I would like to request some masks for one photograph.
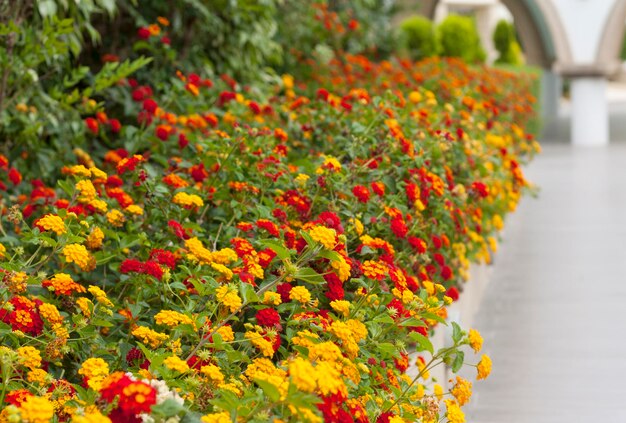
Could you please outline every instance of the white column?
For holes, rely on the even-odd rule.
[[[562,92],[562,78],[554,72],[546,69],[544,69],[542,73],[540,98],[541,112],[543,118],[548,120],[556,118],[559,112],[559,108]]]
[[[574,145],[584,145],[588,146],[599,145],[605,145],[609,143],[609,122],[608,107],[606,97],[606,79],[602,77],[575,77],[571,79],[571,102],[572,106],[571,121],[571,140]]]

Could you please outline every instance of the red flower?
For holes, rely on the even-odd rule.
[[[134,259],[126,259],[121,263],[120,268],[120,272],[124,274],[129,273],[143,273],[144,268],[144,264],[138,260]]]
[[[86,123],[88,129],[95,135],[97,135],[99,131],[99,124],[97,120],[91,117],[85,119],[85,123]]]
[[[409,236],[411,237],[408,237],[409,244],[420,254],[421,254],[425,253],[427,249],[427,245],[425,241],[419,238],[413,236]]]
[[[488,196],[489,194],[489,190],[487,185],[481,182],[472,182],[471,187],[472,191],[476,192],[479,196],[479,197],[484,198]]]
[[[453,286],[447,289],[445,296],[446,295],[451,298],[452,298],[453,301],[457,301],[459,298],[459,292],[457,288]]]
[[[380,196],[381,197],[385,195],[385,185],[381,182],[373,182],[371,185],[372,189],[376,195]]]
[[[283,303],[287,303],[291,301],[290,296],[290,292],[292,288],[291,284],[287,283],[283,283],[278,285],[277,286],[277,290],[276,288],[277,293],[281,295],[281,299]]]
[[[168,220],[168,225],[174,232],[174,233],[178,238],[183,239],[189,239],[189,235],[188,230],[184,229],[182,225],[178,222],[174,220],[170,220],[169,222]]]
[[[149,39],[151,35],[151,33],[149,29],[145,27],[142,27],[138,29],[137,34],[140,39],[145,40]]]
[[[176,266],[176,261],[177,261],[176,257],[172,252],[160,249],[153,249],[150,253],[150,260],[153,260],[170,268],[170,269],[174,269]]]
[[[20,172],[16,169],[15,168],[11,168],[8,173],[8,176],[11,181],[14,185],[18,185],[22,180],[22,176]]]
[[[266,309],[259,310],[256,315],[256,319],[258,324],[262,326],[274,327],[280,323],[280,316],[278,312],[272,308],[264,308]]]
[[[150,98],[144,100],[142,106],[143,109],[153,115],[158,107],[158,105],[155,100],[154,100]]]
[[[119,132],[121,129],[121,124],[119,120],[117,119],[110,119],[109,121],[109,125],[112,132],[115,133],[119,133]]]
[[[361,185],[357,185],[352,189],[352,193],[356,196],[359,202],[366,203],[368,202],[370,198],[370,194],[369,190],[365,187]]]
[[[256,224],[259,229],[263,229],[265,230],[271,235],[275,237],[279,237],[280,233],[277,225],[270,221],[265,219],[257,219]]]
[[[405,223],[404,218],[403,220],[401,216],[394,218],[391,221],[391,229],[394,234],[399,238],[405,238],[408,232],[408,229]]]

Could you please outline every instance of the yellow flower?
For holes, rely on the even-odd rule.
[[[106,377],[109,373],[109,366],[103,359],[99,358],[89,358],[83,363],[81,367],[78,371],[78,373],[86,377],[88,386],[95,390],[100,390],[103,382]]]
[[[347,390],[340,373],[332,364],[326,361],[322,361],[317,363],[316,369],[318,389],[321,394],[325,396],[341,393],[345,396],[347,396]]]
[[[29,371],[27,375],[27,380],[32,383],[36,383],[42,386],[46,384],[46,379],[48,378],[48,374],[45,370],[41,369],[34,369],[30,371]]]
[[[341,300],[335,300],[330,303],[330,304],[333,309],[334,310],[346,317],[349,315],[350,309],[350,303],[349,301]]]
[[[301,286],[297,286],[292,288],[289,295],[290,299],[297,301],[302,304],[304,304],[308,303],[311,299],[311,294],[307,289],[306,287]]]
[[[78,415],[74,415],[72,418],[71,423],[111,423],[111,421],[108,417],[103,415],[97,409],[95,410],[84,411],[86,413],[82,416]]]
[[[274,351],[273,344],[269,341],[262,335],[257,332],[245,332],[245,338],[250,340],[250,341],[255,347],[259,349],[262,354],[266,357],[273,357]]]
[[[221,337],[224,342],[231,342],[235,339],[234,337],[234,333],[231,327],[231,326],[226,325],[217,329],[216,333],[218,333]]]
[[[164,325],[170,327],[174,327],[183,324],[193,324],[193,320],[189,317],[179,312],[166,310],[163,310],[158,312],[155,316],[155,322],[160,325]]]
[[[20,363],[32,370],[40,367],[42,359],[40,353],[40,351],[33,347],[29,346],[24,346],[17,349],[17,351],[20,361]]]
[[[317,383],[316,384],[317,377],[316,370],[310,362],[300,357],[298,357],[288,363],[289,374],[292,382],[301,391],[312,393],[316,389]]]
[[[92,200],[96,199],[97,195],[96,189],[93,184],[90,180],[82,180],[75,183],[75,187],[79,192],[80,194],[77,200],[83,203],[88,203]]]
[[[57,235],[61,235],[67,232],[67,230],[63,221],[59,216],[51,214],[46,214],[45,216],[38,220],[37,225],[43,227],[47,231],[54,231]]]
[[[4,258],[6,253],[6,247],[2,244],[0,242],[0,258]]]
[[[456,383],[450,392],[455,397],[458,402],[460,406],[462,406],[469,402],[470,398],[472,394],[472,383],[463,378],[456,376]]]
[[[106,180],[108,176],[107,175],[105,172],[99,169],[94,166],[93,166],[89,168],[89,171],[91,175],[93,178]]]
[[[201,417],[201,422],[204,423],[231,423],[232,421],[228,412],[221,412],[219,413],[214,413],[205,415]]]
[[[81,297],[76,300],[76,303],[79,308],[85,317],[90,317],[94,306],[92,302],[87,298]]]
[[[39,306],[39,312],[42,317],[53,325],[63,322],[63,319],[58,310],[54,304],[44,303]]]
[[[468,339],[471,347],[476,353],[480,351],[482,347],[483,341],[483,339],[481,335],[478,331],[474,329],[469,329]]]
[[[445,400],[446,408],[446,416],[450,423],[465,423],[465,416],[458,404],[454,401],[450,400]]]
[[[237,292],[233,289],[232,289],[227,285],[223,285],[218,288],[216,292],[216,297],[219,302],[225,306],[228,307],[231,312],[234,312],[241,307],[242,301]]]
[[[163,361],[164,365],[170,369],[173,370],[177,371],[181,373],[187,372],[189,369],[187,362],[183,360],[176,356],[170,356]]]
[[[189,208],[196,207],[200,207],[204,206],[204,202],[198,195],[192,194],[188,194],[184,192],[179,192],[174,196],[173,201],[176,204]]]
[[[164,341],[168,339],[168,336],[165,334],[157,332],[144,326],[138,326],[130,333],[136,337],[143,343],[148,345],[153,348],[156,348],[161,345]]]
[[[350,219],[350,222],[353,223],[355,231],[356,231],[357,235],[361,236],[364,230],[364,227],[362,223],[359,219],[355,218],[354,219]]]
[[[75,263],[83,270],[87,270],[91,268],[93,257],[89,253],[85,246],[78,244],[69,244],[64,247],[63,252],[65,258],[68,263]]]
[[[88,291],[94,296],[98,303],[99,303],[107,307],[113,307],[113,303],[109,300],[106,293],[100,288],[96,286],[91,285],[90,287],[89,285]]]
[[[437,398],[437,399],[441,401],[443,394],[443,389],[441,385],[437,384],[435,384],[434,387],[434,394]]]
[[[104,234],[102,230],[98,227],[94,227],[91,232],[88,236],[85,242],[86,245],[89,249],[94,250],[98,249],[102,247],[102,242],[104,238]]]
[[[11,272],[9,276],[5,283],[6,283],[7,288],[11,293],[16,294],[26,291],[27,285],[28,275],[24,272]]]
[[[368,278],[381,280],[386,276],[388,271],[388,267],[384,263],[376,261],[370,260],[365,260],[362,265],[363,273]]]
[[[416,91],[413,91],[409,93],[409,101],[415,104],[415,103],[419,103],[422,99],[422,96],[420,92]]]
[[[124,209],[128,213],[140,216],[143,215],[144,211],[140,206],[133,204],[128,206]]]
[[[125,221],[126,219],[122,212],[116,209],[114,209],[109,212],[108,212],[106,216],[108,221],[112,226],[117,227],[121,227]]]
[[[491,371],[492,367],[492,362],[489,356],[487,355],[483,355],[480,361],[477,366],[477,378],[478,380],[485,379],[488,377]]]
[[[283,302],[282,301],[280,294],[273,292],[268,291],[264,293],[263,300],[262,299],[263,304],[272,305],[279,305]]]
[[[105,201],[98,199],[94,199],[88,202],[88,204],[92,207],[98,212],[100,213],[104,213],[107,211],[108,207],[107,203]]]
[[[326,249],[331,250],[337,245],[337,233],[334,229],[328,228],[324,226],[315,226],[308,230],[310,236],[316,241],[323,245]]]
[[[49,423],[54,415],[54,405],[46,398],[30,396],[20,405],[20,413],[21,421],[31,423]]]
[[[210,380],[219,384],[224,382],[224,376],[219,367],[210,363],[209,365],[202,366],[200,370],[202,374],[206,375]]]

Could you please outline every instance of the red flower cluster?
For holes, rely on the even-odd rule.
[[[141,422],[142,420],[138,415],[142,413],[149,413],[152,405],[156,404],[156,397],[157,393],[155,388],[141,381],[137,381],[132,379],[127,375],[121,372],[117,372],[109,376],[101,392],[101,398],[109,403],[113,403],[118,397],[117,407],[108,415],[113,423],[130,423]]]
[[[135,259],[125,259],[121,264],[120,268],[120,272],[124,274],[131,273],[147,274],[152,276],[159,280],[161,280],[163,276],[163,270],[160,265],[158,261],[149,260],[145,262],[140,261]]]

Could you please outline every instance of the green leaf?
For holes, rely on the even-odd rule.
[[[278,388],[269,382],[259,379],[255,379],[255,381],[272,402],[278,402],[280,398],[280,393],[278,390]]]
[[[456,355],[451,367],[451,369],[455,374],[460,369],[464,362],[464,352],[462,351],[457,351]]]
[[[418,351],[427,351],[431,353],[432,354],[434,354],[434,349],[432,344],[430,340],[426,337],[416,332],[412,332],[409,334],[409,338],[417,343],[419,347]]]
[[[258,242],[265,247],[270,249],[274,251],[281,260],[289,259],[291,256],[290,250],[285,247],[281,242],[275,240],[267,239],[263,239]]]
[[[240,292],[244,303],[255,303],[260,301],[260,300],[253,286],[252,285],[247,283],[241,282],[240,287]]]
[[[453,330],[452,338],[455,344],[458,344],[461,340],[463,336],[463,332],[460,327],[456,322],[451,322],[451,323]]]
[[[312,284],[322,284],[326,282],[323,276],[318,273],[313,269],[308,267],[298,269],[295,275],[294,274],[295,278],[306,282]]]

